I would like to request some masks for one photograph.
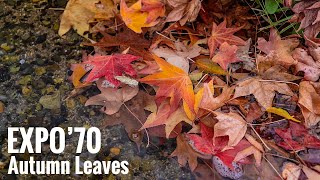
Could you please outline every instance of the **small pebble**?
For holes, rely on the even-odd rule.
[[[76,104],[74,100],[75,99],[70,98],[66,100],[66,104],[67,108],[72,109],[76,106]]]
[[[49,109],[60,109],[61,105],[60,93],[59,91],[55,91],[57,92],[53,92],[55,93],[51,95],[46,95],[41,97],[39,101],[39,102],[44,108]]]
[[[31,94],[32,90],[32,88],[31,87],[23,86],[22,89],[22,94],[26,96],[29,96]]]
[[[121,150],[119,149],[121,148],[114,147],[110,148],[110,153],[115,156],[120,154]]]
[[[35,74],[39,76],[40,76],[46,73],[46,69],[43,67],[39,67],[35,68]]]
[[[78,99],[80,103],[80,104],[84,105],[86,102],[88,98],[82,95],[80,95],[79,94]]]
[[[19,62],[21,64],[23,64],[27,61],[25,59],[21,59]]]

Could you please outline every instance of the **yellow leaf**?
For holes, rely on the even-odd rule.
[[[280,108],[272,107],[271,107],[267,109],[267,112],[273,113],[283,117],[290,120],[297,122],[301,122],[301,121],[296,119],[290,115],[287,111]]]
[[[108,19],[114,16],[113,10],[114,12],[116,9],[114,5],[112,0],[69,0],[64,12],[63,12],[61,20],[58,34],[61,36],[68,32],[71,28],[75,29],[79,35],[86,37],[87,36],[83,34],[87,31],[89,31],[89,24],[97,19],[107,20]]]
[[[225,75],[228,73],[222,69],[219,65],[213,62],[209,59],[198,59],[197,61],[196,59],[196,64],[198,67],[199,68],[204,71],[208,73],[211,73],[221,75]]]

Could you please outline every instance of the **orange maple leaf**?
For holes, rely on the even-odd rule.
[[[151,27],[157,24],[158,23],[157,18],[161,16],[164,16],[165,11],[164,6],[164,4],[157,0],[149,0],[151,1],[144,0],[140,0],[136,2],[136,3],[129,7],[126,4],[124,0],[121,0],[120,7],[120,14],[127,27],[137,33],[141,33],[142,31],[141,27]]]
[[[223,21],[223,22],[218,25],[217,25],[214,23],[213,23],[211,35],[209,39],[208,40],[208,44],[210,52],[210,57],[213,57],[215,50],[224,42],[226,42],[232,45],[245,45],[246,42],[240,38],[236,36],[232,35],[236,32],[238,31],[243,27],[233,28],[227,28],[226,25],[226,20]]]
[[[212,59],[213,62],[218,63],[225,71],[230,63],[239,62],[242,60],[238,58],[236,54],[238,47],[234,45],[230,45],[226,42],[225,42],[220,45],[219,51]]]
[[[170,105],[171,109],[169,114],[173,113],[179,106],[180,101],[182,98],[183,102],[184,109],[189,119],[194,119],[195,114],[194,109],[195,97],[192,83],[187,73],[183,70],[171,64],[153,54],[153,57],[159,66],[162,72],[156,73],[140,79],[140,82],[146,83],[151,85],[155,85],[159,87],[156,94],[156,104],[159,106],[163,100],[168,97],[170,98]]]
[[[74,86],[76,89],[79,88],[85,87],[90,85],[93,83],[87,82],[81,82],[81,78],[88,72],[85,70],[85,66],[82,64],[72,64],[71,66],[71,70],[74,72],[72,74],[69,78],[72,82]]]

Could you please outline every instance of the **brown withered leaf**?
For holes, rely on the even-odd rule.
[[[301,22],[299,29],[304,29],[304,34],[305,38],[312,41],[316,43],[320,43],[320,39],[316,37],[319,33],[320,27],[320,2],[317,0],[311,0],[307,1],[302,1],[294,5],[292,9],[295,14],[292,18],[291,21],[297,22]]]
[[[210,83],[206,83],[204,84],[202,89],[200,89],[196,95],[196,102],[199,102],[199,108],[205,111],[206,112],[200,112],[199,111],[198,116],[202,116],[203,114],[207,114],[208,112],[213,111],[221,107],[226,104],[227,101],[230,100],[231,97],[234,90],[234,87],[229,87],[225,85],[221,94],[220,95],[215,97],[214,94],[214,88],[213,81],[208,82]]]
[[[288,67],[293,64],[296,64],[297,62],[292,56],[291,51],[299,45],[299,40],[294,38],[293,38],[282,40],[280,36],[277,31],[278,30],[272,29],[271,28],[269,37],[269,41],[267,41],[263,38],[258,38],[258,49],[268,55],[271,53],[274,53],[273,56],[276,56],[272,59],[277,61],[275,62],[286,67]]]
[[[296,71],[303,71],[304,73],[304,79],[312,81],[316,81],[319,79],[320,75],[320,62],[315,61],[312,56],[309,55],[307,51],[301,48],[296,48],[293,52],[292,54],[293,58],[297,60],[298,62],[296,65]]]
[[[256,162],[256,166],[260,166],[261,164],[262,155],[261,151],[259,151],[256,147],[252,146],[251,146],[247,148],[237,153],[237,154],[234,160],[236,162],[240,161],[242,159],[251,155],[254,155],[254,158]]]
[[[167,102],[163,102],[159,107],[157,111],[153,111],[148,117],[146,121],[141,128],[142,129],[154,127],[162,125],[166,125],[165,126],[166,137],[169,138],[172,132],[179,123],[184,122],[185,122],[191,125],[192,121],[188,119],[188,118],[185,112],[184,112],[183,108],[178,108],[176,111],[169,115],[170,110],[170,106]]]
[[[122,26],[123,30],[123,31],[119,32],[114,36],[111,35],[107,33],[103,32],[102,33],[104,37],[98,42],[93,44],[85,44],[87,45],[101,47],[101,48],[114,47],[118,46],[120,47],[120,51],[123,51],[129,48],[129,52],[128,53],[142,57],[145,60],[151,61],[153,60],[151,55],[147,50],[149,47],[151,43],[152,42],[144,38],[142,34],[138,34],[134,32],[125,26]]]
[[[305,120],[305,126],[309,128],[310,127],[316,125],[319,121],[320,123],[320,92],[319,94],[320,88],[320,83],[315,83],[308,81],[302,81],[299,85],[299,100],[298,102]]]
[[[279,65],[276,65],[271,67],[262,73],[260,73],[261,77],[264,79],[280,81],[293,81],[301,79],[301,77],[293,75],[287,72],[287,69]],[[263,67],[263,63],[260,63],[258,67],[261,68],[262,65]],[[258,58],[260,57],[264,58],[262,56],[258,56]]]
[[[168,22],[179,21],[182,27],[187,21],[192,22],[196,19],[201,8],[201,1],[199,0],[190,0],[192,1],[186,0],[167,0],[168,4],[174,9],[168,14],[166,21]]]
[[[301,172],[301,167],[300,167],[297,165],[291,162],[285,162],[282,168],[283,169],[282,172],[282,177],[288,180],[298,180]]]
[[[309,180],[318,180],[320,176],[320,173],[319,173],[316,171],[312,169],[307,167],[307,166],[304,165],[302,168],[303,171],[306,175]]]
[[[177,156],[178,160],[178,162],[181,166],[185,166],[188,161],[189,166],[192,171],[196,168],[198,164],[197,161],[197,154],[192,148],[189,144],[186,137],[185,138],[185,134],[181,134],[176,138],[177,142],[177,146],[175,150],[171,155],[171,157],[173,157]]]
[[[152,52],[158,56],[166,59],[166,61],[173,65],[174,65],[182,69],[186,72],[188,73],[189,71],[189,58],[193,58],[199,56],[200,54],[201,49],[199,46],[195,45],[190,47],[179,41],[178,41],[176,42],[175,43],[175,50],[165,47],[160,47],[152,50]]]
[[[229,140],[227,145],[224,149],[224,150],[231,149],[239,143],[244,136],[246,132],[247,128],[247,124],[245,120],[239,115],[235,113],[231,112],[227,114],[220,112],[214,112],[219,122],[215,124],[214,129],[214,138],[222,136],[228,136]]]
[[[235,93],[233,98],[235,98],[252,94],[254,95],[257,101],[260,105],[266,109],[267,109],[272,106],[272,102],[275,95],[275,91],[279,92],[280,93],[288,95],[293,96],[294,94],[291,90],[287,84],[278,82],[268,81],[263,80],[259,77],[253,77],[255,78],[250,78],[243,81],[239,82],[236,84]]]
[[[115,88],[105,87],[103,87],[103,80],[101,79],[97,81],[97,86],[101,92],[102,93],[92,97],[91,97],[86,101],[85,106],[92,105],[101,105],[103,106],[101,110],[102,111],[109,115],[111,115],[119,111],[120,107],[122,106],[124,102],[128,101],[138,94],[139,88],[137,87],[133,87],[127,86],[127,85],[119,89]]]
[[[126,101],[126,106],[122,106],[119,111],[119,112],[112,115],[108,116],[103,120],[101,124],[102,128],[104,127],[116,125],[121,124],[123,125],[130,139],[135,142],[138,146],[138,147],[141,145],[143,137],[144,131],[139,131],[139,130],[146,119],[145,111],[143,109],[149,100],[149,96],[145,93],[143,92],[139,92],[136,97],[127,102]]]

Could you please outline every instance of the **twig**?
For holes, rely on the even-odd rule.
[[[299,164],[300,162],[296,160],[289,158],[288,158],[284,156],[279,155],[270,153],[266,153],[264,154],[269,155],[281,158],[289,160]]]
[[[143,126],[143,124],[139,118],[131,111],[125,103],[123,103],[123,104],[130,113],[139,121],[142,126]],[[147,130],[148,129],[144,129],[146,133],[147,139],[147,146],[145,147],[149,147],[150,143],[150,139],[149,134]]]
[[[292,85],[300,86],[296,83],[295,83],[287,81],[283,81],[271,80],[258,80],[261,82],[276,82],[281,83],[294,84]]]
[[[62,8],[48,8],[48,10],[53,10],[60,11],[64,11],[66,9]]]
[[[252,125],[253,124],[248,123],[249,125],[256,134],[263,144],[268,150],[269,151],[272,149],[270,148],[269,148],[262,138],[260,136],[257,131],[256,131]]]
[[[281,175],[277,170],[268,159],[264,156],[263,157],[269,164],[272,168],[282,180],[284,180]]]
[[[267,123],[257,124],[251,124],[250,122],[251,125],[256,126],[260,126],[272,124],[276,123],[287,120],[288,119],[282,119],[280,120],[279,120]]]

